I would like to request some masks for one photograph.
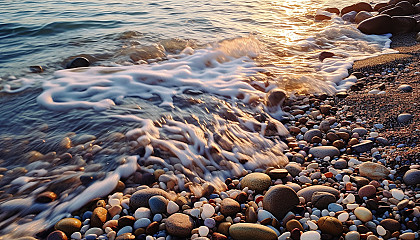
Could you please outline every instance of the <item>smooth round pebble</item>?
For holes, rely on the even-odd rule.
[[[309,231],[305,232],[301,235],[300,240],[320,240],[321,238],[321,234],[316,231]]]
[[[357,218],[364,222],[366,222],[372,220],[373,218],[372,212],[368,209],[364,207],[356,207],[358,208],[354,209],[354,214],[355,214]]]

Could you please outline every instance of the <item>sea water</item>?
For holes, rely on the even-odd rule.
[[[209,182],[218,188],[223,188],[226,177],[240,177],[250,171],[286,164],[288,159],[281,153],[286,147],[283,141],[288,132],[281,122],[284,115],[280,108],[268,108],[262,103],[271,89],[283,89],[291,96],[298,93],[333,93],[347,89],[355,80],[347,71],[355,60],[389,52],[390,36],[367,36],[358,31],[355,25],[331,14],[332,20],[319,22],[314,21],[314,15],[324,7],[343,7],[357,1],[344,2],[311,0],[258,1],[254,0],[202,1],[113,1],[109,0],[75,1],[5,1],[0,3],[0,218],[0,234],[12,238],[36,234],[95,198],[105,196],[113,190],[119,180],[126,178],[137,171],[152,172],[159,167],[174,173],[178,191],[187,190],[186,182],[196,195],[200,195],[200,183]],[[89,68],[64,69],[65,63],[77,56],[87,57],[93,63]],[[35,204],[36,195],[48,190],[58,193],[58,200],[48,204]],[[335,56],[321,61],[317,58],[322,51],[334,52]],[[43,73],[30,73],[29,68],[32,64],[45,68]],[[91,179],[88,184],[80,179]]]

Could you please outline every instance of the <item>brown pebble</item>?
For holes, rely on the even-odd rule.
[[[300,229],[296,228],[292,230],[291,233],[291,238],[294,240],[298,240],[300,239],[301,233]]]
[[[229,236],[229,229],[232,224],[229,222],[223,222],[221,223],[220,223],[217,229],[217,232],[221,233],[227,236],[228,234]]]
[[[380,224],[382,226],[387,230],[388,230],[392,233],[399,231],[401,229],[401,225],[397,220],[388,218],[381,221]]]
[[[61,231],[57,230],[52,232],[48,235],[47,240],[66,240],[68,239],[65,233]]]
[[[96,207],[98,208],[95,208],[92,214],[90,223],[91,227],[95,227],[102,228],[103,224],[107,221],[107,211],[105,208],[101,207]]]
[[[220,233],[214,232],[212,235],[212,239],[215,240],[227,240],[228,238],[227,239],[226,235]]]
[[[257,214],[254,208],[255,207],[248,207],[245,212],[245,218],[246,222],[252,223],[256,223],[257,221]]]
[[[242,204],[243,203],[245,203],[248,198],[248,195],[244,192],[242,192],[238,194],[236,198],[236,201]]]
[[[305,230],[303,228],[303,227],[300,222],[295,219],[291,219],[293,220],[289,220],[286,224],[286,229],[291,232],[292,230],[296,228],[300,230],[301,231]]]
[[[118,181],[117,185],[113,191],[114,192],[120,192],[124,191],[125,187],[126,188],[124,183],[122,181]]]
[[[155,221],[156,222],[153,222],[147,226],[146,230],[146,234],[148,235],[152,235],[157,233],[159,230],[159,223]]]
[[[133,225],[136,220],[133,216],[123,216],[118,219],[118,228],[122,228],[126,226],[133,226]]]
[[[320,230],[324,233],[330,234],[334,236],[340,236],[343,231],[343,227],[341,222],[336,218],[328,216],[326,216],[320,218],[317,223],[319,227]]]
[[[135,236],[131,233],[125,233],[115,238],[115,240],[131,240],[136,238],[136,236]]]
[[[47,191],[49,192],[44,192],[40,194],[36,197],[35,202],[42,203],[48,203],[56,200],[57,196],[54,192]]]
[[[260,224],[264,225],[268,225],[271,224],[272,220],[271,218],[267,218],[263,219],[261,222],[260,220]]]
[[[134,235],[137,236],[142,235],[140,234],[145,234],[146,232],[147,231],[143,228],[139,228],[135,230]]]

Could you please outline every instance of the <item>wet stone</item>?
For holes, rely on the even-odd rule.
[[[258,224],[248,223],[236,223],[238,224],[233,224],[229,229],[229,233],[231,237],[235,240],[262,240],[260,239],[269,240],[277,240],[277,235],[274,230],[266,226]]]
[[[220,210],[223,215],[227,216],[234,215],[240,211],[240,204],[236,201],[230,198],[225,198],[227,199],[223,199]]]
[[[130,209],[136,209],[140,207],[148,207],[149,205],[149,199],[154,196],[158,195],[162,196],[167,199],[170,199],[170,195],[165,191],[161,189],[155,188],[146,188],[148,189],[143,189],[136,192],[130,197],[130,203],[129,201]]]
[[[79,231],[82,225],[81,221],[75,218],[65,218],[56,223],[55,228],[57,230],[59,230],[65,233],[66,235],[71,236],[72,233],[77,232]]]
[[[271,179],[267,174],[261,173],[253,173],[246,175],[241,181],[241,187],[243,188],[247,187],[252,190],[261,191],[263,191],[267,189],[271,184]]]
[[[42,203],[48,203],[56,200],[57,196],[54,192],[44,192],[40,194],[36,197],[35,202]]]
[[[335,196],[333,194],[326,192],[315,192],[312,196],[311,201],[313,206],[319,209],[326,209],[330,203],[334,203],[336,200]]]
[[[299,204],[299,199],[296,193],[292,188],[282,185],[276,185],[268,190],[263,199],[263,203],[264,209],[270,212],[278,219],[282,219],[285,215],[289,211]]]
[[[403,177],[404,183],[411,185],[413,185],[420,184],[420,170],[418,169],[411,169],[406,172]]]
[[[324,233],[330,234],[334,236],[340,236],[343,231],[343,227],[341,222],[336,218],[328,216],[324,216],[326,217],[321,217],[318,221],[318,225],[320,230]]]
[[[186,237],[190,236],[191,231],[194,227],[194,222],[192,218],[185,214],[181,213],[175,213],[167,218],[166,224],[165,224],[167,232],[171,235],[179,237]]]
[[[65,233],[61,231],[57,230],[55,231],[54,231],[48,235],[47,240],[66,240],[68,239]]]

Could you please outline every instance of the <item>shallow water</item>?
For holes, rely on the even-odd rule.
[[[346,79],[348,70],[355,59],[389,51],[389,40],[387,36],[366,36],[357,31],[354,25],[334,16],[332,21],[313,22],[316,10],[326,6],[338,7],[350,4],[316,0],[308,1],[215,1],[207,3],[194,1],[137,1],[123,2],[94,0],[86,2],[70,1],[1,1],[0,6],[0,113],[0,167],[6,168],[0,172],[0,206],[1,234],[32,235],[54,223],[58,219],[95,197],[106,195],[117,181],[136,171],[136,163],[146,172],[158,168],[178,172],[176,177],[181,189],[185,181],[200,183],[208,181],[222,188],[224,178],[243,175],[250,170],[283,164],[287,161],[282,152],[287,131],[281,123],[283,114],[280,108],[268,108],[261,104],[269,91],[276,88],[287,90],[292,95],[297,92],[324,92],[331,93],[345,89],[354,79]],[[63,70],[63,66],[74,56],[86,56],[92,63],[92,67],[72,70]],[[46,190],[55,191],[59,196],[56,202],[46,205],[34,205],[33,200],[37,194]],[[321,51],[333,51],[337,57],[319,62],[318,56]],[[40,74],[29,73],[30,65],[41,65],[47,70]],[[92,179],[88,184],[80,179]]]

